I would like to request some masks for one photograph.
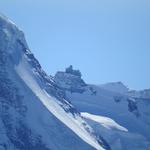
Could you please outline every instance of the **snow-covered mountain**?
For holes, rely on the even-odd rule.
[[[60,74],[59,78],[57,78],[57,72],[54,78],[57,85],[63,89],[66,89],[66,96],[76,108],[80,111],[83,118],[94,128],[96,133],[103,137],[105,141],[109,144],[112,150],[150,150],[150,101],[149,90],[137,91],[132,91],[126,87],[123,83],[119,82],[109,83],[101,85],[96,85],[84,84],[83,86],[75,79],[79,77],[82,81],[81,76],[75,77],[76,75],[71,72],[67,72],[65,71]],[[68,85],[72,85],[70,90]],[[81,90],[81,88],[83,92],[76,92]],[[62,85],[60,81],[64,81]],[[72,91],[72,86],[75,91]],[[77,87],[77,81],[79,85]],[[74,87],[74,82],[76,83]]]
[[[129,96],[137,98],[142,99],[150,99],[150,89],[145,89],[140,91],[132,90],[128,91],[128,95],[131,95]]]
[[[118,93],[126,93],[130,90],[121,82],[110,82],[112,83],[107,83],[99,86],[102,87],[103,89],[107,89],[106,90]]]
[[[29,49],[26,42],[23,32],[18,29],[14,23],[7,18],[0,14],[0,150],[92,150],[96,149],[99,150],[110,149],[108,145],[99,134],[96,134],[92,128],[87,124],[80,114],[70,102],[65,99],[66,95],[62,88],[59,87],[54,81],[52,77],[47,76],[45,72],[42,69],[39,63]]]
[[[121,82],[112,82],[108,83],[100,85],[101,88],[102,86],[102,88],[107,90],[110,91],[118,93],[125,94],[132,97],[137,98],[146,99],[150,99],[150,89],[146,89],[137,91],[135,90],[131,90]]]

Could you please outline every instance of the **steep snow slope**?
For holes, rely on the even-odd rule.
[[[60,106],[58,101],[54,97],[50,96],[47,92],[40,87],[36,81],[36,80],[33,73],[29,70],[31,70],[25,58],[23,57],[21,62],[16,66],[16,70],[19,75],[27,85],[32,91],[40,100],[45,106],[55,117],[61,121],[68,127],[73,131],[82,139],[89,144],[98,149],[101,149],[96,140],[94,142],[94,137],[93,139],[85,129],[83,125],[83,121],[80,117],[76,115],[74,119],[71,113],[66,113],[64,109]]]
[[[71,104],[71,103],[65,100],[65,95],[63,91],[56,85],[52,78],[48,77],[41,67],[38,61],[34,57],[34,56],[30,51],[26,43],[23,33],[8,19],[0,14],[0,42],[1,40],[0,49],[0,108],[0,149],[5,150],[61,150],[94,150],[92,149],[103,150],[104,147],[109,149],[109,146],[105,146],[105,145],[98,136],[95,136],[93,131],[80,116],[80,114],[76,110]]]
[[[81,112],[85,112],[89,113],[88,117],[92,115],[97,115],[98,119],[99,118],[107,117],[110,118],[119,124],[119,125],[128,130],[128,132],[124,134],[124,131],[119,131],[119,133],[113,129],[109,130],[106,126],[104,127],[100,121],[95,120],[95,117],[92,117],[88,118],[84,116],[96,131],[108,142],[112,149],[117,150],[128,150],[134,148],[136,150],[136,148],[139,149],[149,150],[150,148],[150,113],[150,98],[145,99],[129,95],[127,88],[124,87],[125,91],[124,93],[124,90],[120,92],[118,84],[117,84],[114,89],[111,90],[109,85],[109,89],[104,88],[101,86],[91,85],[87,85],[80,88],[84,89],[82,93],[76,92],[72,92],[71,93],[69,89],[66,90],[66,94],[68,98],[76,107]],[[116,144],[117,145],[114,145],[115,143],[110,143],[111,140],[112,140],[116,141]],[[97,130],[97,123],[99,128],[99,133]],[[106,131],[107,135],[102,133],[105,133],[101,131]],[[131,144],[130,139],[134,144],[135,145]],[[74,78],[70,79],[70,83]],[[105,136],[108,135],[112,135],[109,137]],[[118,142],[115,140],[116,139],[120,140]],[[111,137],[112,139],[110,140],[108,139]],[[117,146],[119,142],[120,146]],[[78,87],[77,85],[73,88]],[[67,79],[67,83],[69,82]],[[116,90],[118,87],[118,91]],[[93,120],[91,121],[89,122],[89,120]],[[112,126],[112,122],[110,122],[111,124]],[[55,82],[59,83],[58,81]],[[122,88],[122,83],[121,86]]]
[[[107,141],[113,150],[146,150],[150,149],[150,144],[144,137],[137,133],[132,133],[128,132],[128,130],[118,124],[113,120],[107,117],[105,117],[94,115],[87,113],[82,113],[82,115],[89,124],[94,128],[96,132],[103,136]]]

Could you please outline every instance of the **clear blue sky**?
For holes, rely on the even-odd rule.
[[[11,19],[24,31],[30,48],[48,74],[54,75],[57,70],[64,70],[64,68],[71,64],[76,68],[80,69],[86,82],[99,84],[107,82],[118,81],[122,81],[131,88],[137,89],[150,88],[150,0],[0,0],[0,11]]]

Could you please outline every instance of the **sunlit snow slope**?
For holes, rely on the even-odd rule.
[[[25,40],[23,32],[18,29],[14,23],[13,23],[7,18],[1,15],[0,16],[0,84],[0,150],[69,150],[93,150],[95,149],[100,150],[109,149],[109,146],[98,136],[96,136],[94,132],[90,126],[85,122],[77,111],[72,105],[72,104],[65,99],[65,95],[64,91],[59,88],[55,83],[51,77],[47,76],[34,56],[30,51]]]
[[[96,133],[100,136],[104,138],[110,146],[112,150],[150,150],[150,101],[149,90],[137,91],[131,91],[124,85],[120,82],[108,83],[105,85],[93,85],[87,84],[81,85],[78,78],[82,78],[74,73],[74,70],[70,70],[69,74],[68,72],[61,72],[56,73],[54,79],[58,86],[59,86],[66,91],[66,96],[76,107],[81,113],[84,119],[94,128]]]

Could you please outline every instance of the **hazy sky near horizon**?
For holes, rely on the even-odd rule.
[[[0,12],[1,12],[13,20],[24,32],[31,51],[35,54],[44,69],[49,74],[54,75],[56,71],[64,69],[71,64],[77,69],[80,69],[83,75],[84,80],[88,83],[92,83],[99,84],[107,82],[121,81],[133,89],[137,89],[150,88],[150,0],[52,0],[2,0],[0,3]]]

